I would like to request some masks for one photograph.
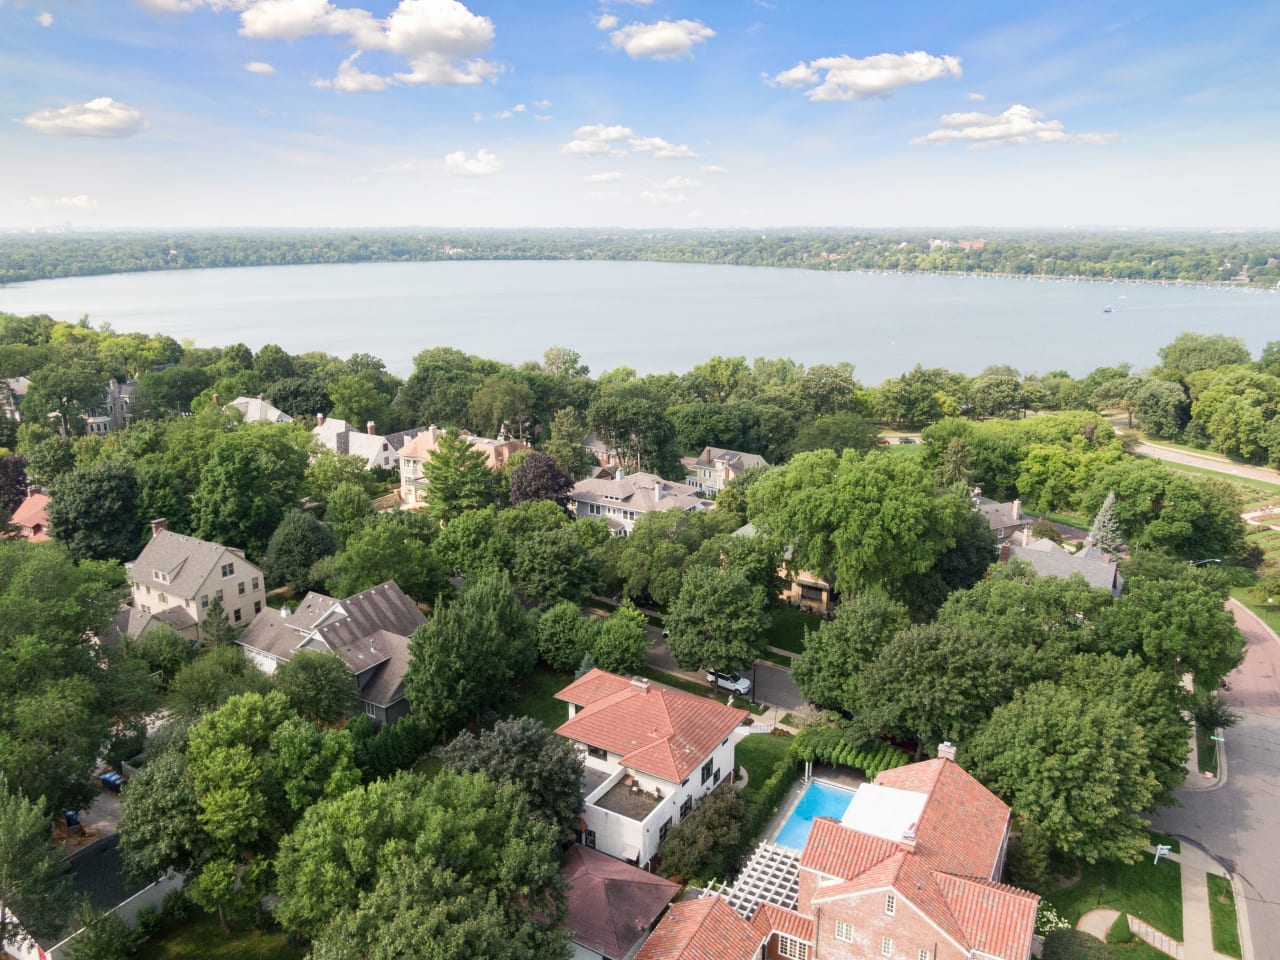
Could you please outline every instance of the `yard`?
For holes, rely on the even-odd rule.
[[[1143,920],[1179,942],[1183,939],[1181,871],[1179,863],[1166,859],[1153,866],[1151,857],[1146,856],[1133,865],[1106,863],[1083,866],[1080,877],[1068,887],[1048,893],[1045,898],[1074,926],[1085,913],[1098,907],[1109,907],[1124,911]]]
[[[806,629],[811,631],[816,630],[823,621],[820,617],[800,609],[787,606],[781,606],[773,611],[766,635],[768,645],[799,654],[804,652],[804,637]]]
[[[307,955],[307,947],[290,943],[286,934],[281,931],[236,930],[229,934],[224,933],[216,917],[211,914],[201,914],[188,919],[164,924],[143,946],[137,956],[139,960],[300,960]]]
[[[505,715],[514,717],[527,716],[532,717],[553,731],[568,719],[568,709],[565,703],[555,699],[555,694],[572,682],[574,678],[571,674],[559,673],[540,663],[531,676],[521,684],[518,696],[503,708]]]
[[[770,734],[751,734],[739,741],[735,749],[735,755],[738,765],[746,769],[747,777],[747,785],[744,789],[744,796],[749,800],[760,787],[774,772],[777,766],[785,757],[791,739]]]
[[[1213,949],[1217,952],[1238,958],[1242,955],[1235,899],[1231,883],[1227,878],[1210,874],[1208,877],[1209,903],[1211,917]]]

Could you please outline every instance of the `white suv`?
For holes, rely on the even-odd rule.
[[[714,684],[720,689],[729,691],[738,696],[749,696],[753,687],[751,681],[734,672],[725,673],[709,670],[706,675],[707,681]]]

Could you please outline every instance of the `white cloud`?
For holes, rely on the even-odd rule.
[[[631,128],[620,125],[591,124],[581,126],[574,131],[575,139],[604,142],[613,142],[635,137],[635,133]]]
[[[51,206],[66,207],[80,209],[91,209],[97,206],[97,201],[88,195],[83,194],[74,196],[52,197],[33,196],[29,198],[30,204],[38,207]]]
[[[204,5],[202,0],[138,0],[139,5],[154,12],[163,13],[183,13],[190,12]]]
[[[533,107],[544,110],[548,109],[552,106],[552,102],[550,100],[545,99],[533,102]]]
[[[269,63],[261,61],[252,61],[244,64],[244,69],[250,73],[259,74],[272,74],[276,72],[274,67]]]
[[[697,158],[699,155],[686,145],[679,145],[673,144],[660,137],[645,137],[641,138],[634,138],[629,141],[632,148],[637,152],[650,153],[657,158],[672,159]]]
[[[597,29],[602,30],[611,30],[617,27],[619,21],[618,16],[606,13],[602,13],[596,22]]]
[[[74,104],[61,108],[51,108],[34,112],[20,121],[38,132],[53,135],[87,136],[107,138],[123,138],[135,135],[146,125],[140,112],[134,108],[108,97],[100,97],[83,104]]]
[[[652,189],[659,191],[670,191],[684,189],[692,189],[702,187],[702,182],[683,176],[674,176],[653,184]]]
[[[311,85],[318,88],[330,88],[343,92],[379,92],[392,85],[392,79],[359,70],[354,61],[362,54],[358,51],[342,62],[335,77],[331,80],[327,79],[312,80]]]
[[[984,101],[986,98],[985,94],[974,91],[975,92],[970,92],[966,95],[969,100],[976,101]]]
[[[535,114],[534,117],[535,121],[549,121],[553,119],[552,115],[539,114]]]
[[[473,157],[469,157],[465,151],[461,150],[447,154],[444,159],[444,168],[446,172],[457,175],[472,176],[482,176],[495,174],[501,171],[504,166],[503,162],[493,153],[485,149],[479,149]]]
[[[858,59],[847,56],[819,58],[783,71],[767,81],[772,85],[794,88],[811,87],[805,93],[812,101],[834,101],[863,99],[870,96],[885,95],[901,87],[943,77],[959,77],[962,73],[960,58],[950,56],[934,56],[921,51],[901,54],[880,54]]]
[[[595,173],[584,177],[584,181],[590,183],[599,183],[620,181],[624,179],[624,174],[618,171]]]
[[[47,28],[51,27],[54,21],[54,18],[52,13],[46,11],[40,13],[35,17],[35,21],[39,26]]]
[[[526,112],[527,108],[525,104],[521,103],[516,105],[511,110],[516,113],[521,113]]]
[[[512,111],[508,110],[504,110],[499,112],[494,115],[495,119],[499,119],[502,120],[507,119],[511,119],[513,115]]]
[[[728,169],[720,165],[716,165],[704,165],[699,168],[702,172],[710,174],[724,174],[729,172]]]
[[[621,28],[612,33],[610,39],[613,47],[623,50],[633,59],[648,58],[659,60],[673,60],[691,57],[694,46],[716,36],[716,32],[699,21],[683,19],[678,21],[660,21],[650,24],[634,23]]]
[[[640,199],[648,203],[657,204],[678,204],[686,202],[686,198],[684,195],[657,190],[645,190],[640,193]]]
[[[975,112],[946,114],[942,117],[939,129],[910,141],[914,144],[963,141],[979,146],[1002,144],[1025,144],[1035,142],[1070,142],[1090,144],[1101,144],[1117,138],[1115,133],[1067,134],[1061,121],[1043,119],[1043,114],[1036,110],[1016,103],[1000,115]]]
[[[581,126],[574,131],[574,139],[561,148],[562,153],[579,157],[608,156],[615,157],[625,155],[626,150],[622,148],[623,140],[635,152],[648,153],[657,158],[667,159],[676,158],[697,158],[697,154],[686,145],[675,145],[660,137],[642,137],[637,135],[632,128],[620,125],[593,124]]]

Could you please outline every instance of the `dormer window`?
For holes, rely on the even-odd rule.
[[[170,581],[167,573],[157,570],[153,570],[153,577],[155,581],[164,584],[168,584]]]

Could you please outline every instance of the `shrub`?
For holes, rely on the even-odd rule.
[[[85,930],[72,942],[68,955],[73,960],[128,960],[136,954],[142,943],[142,935],[114,913],[97,913],[86,899],[77,915]]]
[[[363,726],[352,732],[353,758],[365,782],[387,777],[399,770],[407,769],[415,765],[430,748],[434,733],[429,727],[410,716],[394,724],[385,726],[374,735],[365,735]]]
[[[1045,944],[1042,954],[1042,960],[1107,960],[1111,955],[1109,948],[1102,942],[1085,932],[1068,928],[1053,931],[1046,936]]]
[[[149,939],[156,931],[162,922],[160,914],[155,907],[145,906],[140,908],[135,919],[135,927],[141,939]]]
[[[737,856],[745,838],[753,835],[746,832],[747,805],[740,792],[729,785],[724,785],[707,796],[672,832],[659,851],[663,873],[670,877],[681,877],[687,881],[727,876],[736,866]]]
[[[1058,930],[1070,929],[1070,923],[1058,913],[1052,904],[1045,900],[1041,900],[1038,906],[1035,928],[1036,933],[1043,936]]]
[[[1130,942],[1133,938],[1126,912],[1121,911],[1107,932],[1106,941],[1110,944],[1121,944]]]
[[[1019,887],[1037,889],[1048,872],[1050,852],[1049,838],[1036,822],[1019,817],[1015,823],[1008,858],[1008,871],[1010,880]],[[1042,908],[1048,905],[1042,902]]]

